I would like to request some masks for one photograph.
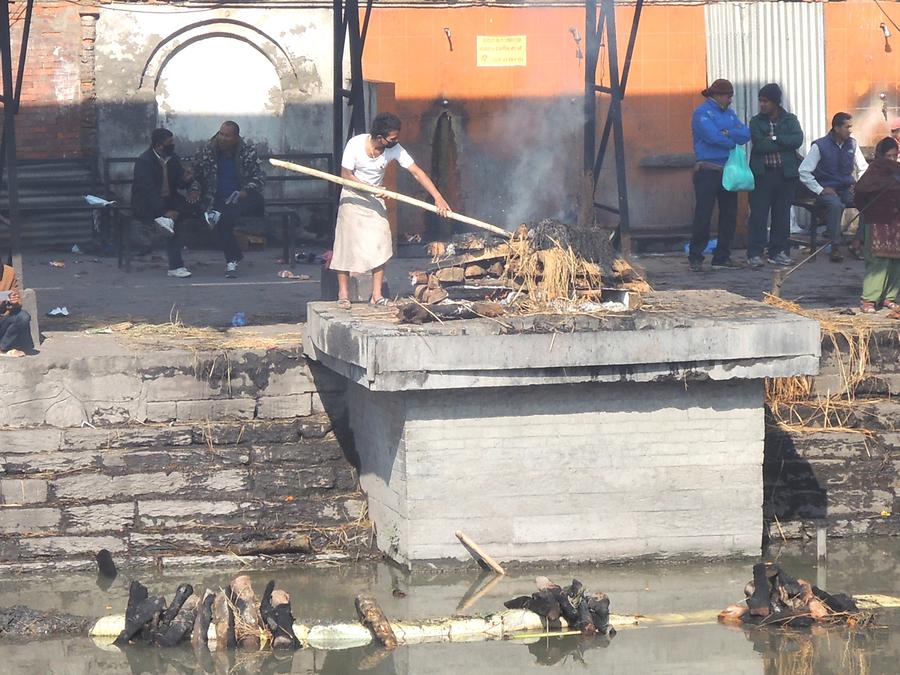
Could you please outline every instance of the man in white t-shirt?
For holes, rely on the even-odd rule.
[[[393,244],[383,195],[376,195],[345,188],[341,192],[335,235],[335,244],[330,266],[338,275],[338,307],[349,310],[349,276],[351,272],[362,273],[372,271],[373,277],[372,304],[384,306],[390,303],[381,293],[384,275],[384,266],[393,254]],[[346,179],[361,182],[378,187],[382,186],[387,165],[395,160],[413,176],[432,197],[439,213],[444,217],[450,211],[450,207],[427,175],[399,143],[401,120],[391,113],[381,113],[373,120],[370,133],[357,135],[350,139],[345,148],[341,164],[341,176]]]

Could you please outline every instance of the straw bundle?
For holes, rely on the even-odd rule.
[[[510,239],[505,268],[505,278],[513,287],[527,295],[522,302],[522,309],[533,311],[547,309],[554,300],[576,300],[577,290],[590,290],[599,291],[602,281],[600,267],[576,255],[570,246],[564,247],[557,241],[553,241],[550,248],[536,250],[532,239],[528,237],[523,227]]]
[[[838,391],[825,397],[812,398],[812,377],[797,377],[770,379],[766,381],[766,400],[778,425],[792,431],[800,431],[811,427],[818,431],[824,428],[834,431],[860,431],[845,425],[851,417],[855,402],[855,393],[858,385],[866,379],[870,356],[869,347],[872,330],[869,322],[861,315],[839,316],[826,311],[804,309],[800,305],[768,294],[764,299],[765,303],[818,321],[822,336],[830,341],[833,354],[838,366],[841,385]],[[801,402],[805,410],[804,414],[798,414],[797,407]],[[810,424],[814,418],[822,424]]]

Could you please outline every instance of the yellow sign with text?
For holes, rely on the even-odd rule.
[[[526,66],[526,35],[510,35],[508,36],[477,36],[477,67],[507,67]]]

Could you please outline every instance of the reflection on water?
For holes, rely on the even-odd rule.
[[[194,652],[190,645],[175,649],[99,647],[85,637],[26,644],[0,643],[0,673],[70,675],[114,673],[303,673],[417,675],[422,674],[493,673],[522,675],[537,672],[568,673],[751,673],[761,675],[877,674],[900,672],[900,609],[879,612],[876,627],[871,629],[821,628],[795,630],[728,627],[714,624],[624,628],[611,640],[579,637],[421,645],[388,652],[372,647],[328,652],[305,649],[291,654]],[[466,610],[474,614],[500,610],[505,599],[532,592],[534,575],[543,573],[565,584],[575,575],[590,588],[609,593],[615,613],[687,612],[721,608],[741,597],[753,560],[568,568],[516,571],[493,586]],[[384,564],[319,570],[277,570],[250,574],[259,589],[272,577],[292,594],[295,617],[304,622],[354,619],[353,599],[358,592],[373,593],[390,617],[416,619],[448,616],[454,613],[477,576],[476,572],[419,572],[408,575]],[[131,573],[125,570],[106,593],[97,587],[93,575],[0,578],[0,606],[24,603],[36,608],[91,615],[123,612]],[[900,595],[900,540],[863,541],[829,541],[828,588],[835,591],[866,592]],[[198,588],[224,585],[235,572],[200,570],[172,570],[138,575],[151,590],[171,596],[178,583],[189,580]],[[815,552],[788,547],[773,553],[790,574],[816,580]]]

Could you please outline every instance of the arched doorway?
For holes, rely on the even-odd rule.
[[[159,124],[168,128],[189,144],[199,144],[212,136],[224,119],[233,119],[239,123],[243,136],[258,146],[261,151],[280,152],[284,145],[282,120],[284,101],[281,80],[272,63],[254,44],[232,36],[220,34],[189,42],[168,58],[162,66],[155,89]]]

